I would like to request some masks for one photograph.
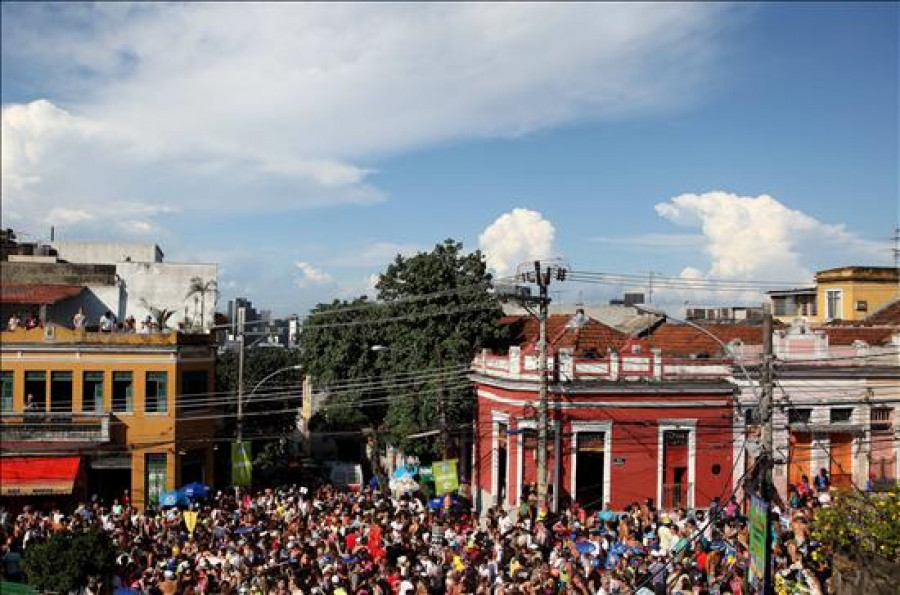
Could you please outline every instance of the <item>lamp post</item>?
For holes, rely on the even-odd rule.
[[[763,324],[763,356],[758,390],[751,375],[743,364],[735,355],[731,347],[701,325],[671,316],[664,312],[641,305],[634,305],[638,311],[670,319],[695,329],[719,344],[731,358],[741,371],[750,387],[758,403],[758,420],[761,426],[761,432],[759,461],[761,465],[760,476],[761,480],[758,484],[759,495],[766,503],[770,511],[774,494],[773,473],[774,460],[772,415],[774,388],[774,373],[773,326],[772,313],[768,306],[764,307]],[[764,564],[763,590],[771,590],[772,580],[770,557],[770,548],[766,546]],[[769,538],[769,523],[766,522],[765,543]]]
[[[258,389],[268,380],[277,375],[287,371],[294,370],[299,370],[303,367],[299,365],[292,365],[277,370],[269,374],[259,381],[250,392],[246,398],[247,403],[253,397]]]

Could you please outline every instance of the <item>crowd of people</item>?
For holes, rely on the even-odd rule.
[[[83,592],[102,593],[106,582],[113,593],[184,594],[219,593],[353,595],[493,594],[504,595],[567,593],[582,595],[640,594],[748,594],[748,522],[735,498],[721,504],[716,498],[706,510],[656,510],[652,500],[633,504],[620,513],[606,509],[591,515],[575,504],[558,513],[548,513],[529,502],[510,510],[490,508],[480,518],[467,509],[429,507],[429,501],[417,495],[390,495],[370,486],[358,492],[345,492],[324,484],[314,489],[296,486],[250,492],[221,491],[191,506],[199,513],[193,533],[188,531],[183,508],[150,508],[141,514],[124,499],[107,504],[95,499],[71,511],[26,509],[15,516],[3,513],[1,531],[6,578],[21,581],[21,561],[30,547],[56,532],[99,526],[112,537],[118,552],[114,577],[95,577]],[[778,593],[827,593],[828,566],[809,536],[809,521],[820,502],[814,488],[810,496],[773,515],[778,536],[773,540],[773,559]]]
[[[121,321],[110,310],[106,310],[97,320],[96,325],[90,329],[105,333],[112,333],[116,332],[146,334],[160,332],[160,327],[158,322],[148,315],[138,323],[134,316],[130,315]],[[28,312],[23,318],[17,313],[13,313],[7,321],[7,331],[13,331],[22,328],[28,330],[45,326],[43,322],[36,312]],[[76,330],[88,330],[88,318],[81,307],[72,317],[72,328]],[[184,323],[179,323],[177,330],[184,331]]]

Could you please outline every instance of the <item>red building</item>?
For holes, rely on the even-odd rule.
[[[661,508],[707,506],[714,496],[727,496],[732,488],[734,385],[724,379],[731,377],[731,361],[664,357],[646,341],[634,339],[580,313],[575,316],[555,315],[548,319],[550,432],[548,442],[550,496],[559,507],[573,499],[594,510],[607,505],[618,511],[631,502],[652,498]],[[505,353],[484,352],[473,361],[473,377],[478,399],[478,425],[473,492],[484,508],[501,502],[514,507],[535,488],[537,475],[538,323],[531,317],[509,317],[500,321],[511,329],[511,345]]]

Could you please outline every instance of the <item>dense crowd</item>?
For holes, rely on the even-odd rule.
[[[215,593],[365,595],[484,594],[503,595],[567,593],[583,595],[606,595],[619,593],[748,594],[746,579],[749,558],[747,521],[735,499],[721,504],[716,498],[706,510],[656,510],[651,500],[630,505],[623,513],[604,510],[590,515],[576,503],[555,515],[536,508],[534,498],[511,510],[489,509],[481,519],[456,506],[433,510],[426,499],[412,495],[389,495],[371,487],[355,493],[340,491],[326,485],[312,490],[295,486],[249,493],[219,492],[193,507],[199,514],[193,535],[189,534],[183,510],[175,507],[137,512],[126,500],[105,504],[96,500],[67,514],[59,510],[43,511],[27,508],[18,515],[3,513],[1,532],[5,578],[20,581],[22,554],[53,532],[99,526],[113,538],[118,552],[114,577],[98,577],[85,586],[84,593],[206,594]],[[809,519],[820,502],[815,486],[807,494],[786,506],[784,515],[775,514],[779,534],[772,548],[779,592],[823,593],[828,571],[809,538]]]

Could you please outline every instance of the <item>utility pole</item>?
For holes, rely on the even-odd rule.
[[[439,406],[439,411],[441,430],[440,434],[441,438],[441,442],[442,460],[447,460],[448,456],[448,430],[446,414],[446,407],[444,387],[444,378],[441,372],[443,368],[441,347],[439,343],[435,346],[439,375],[439,384],[438,388]]]
[[[539,336],[539,358],[538,362],[539,388],[537,474],[537,488],[538,506],[547,506],[548,498],[548,436],[549,432],[548,395],[549,391],[547,369],[548,350],[547,329],[548,307],[549,303],[548,290],[551,279],[550,267],[543,269],[540,261],[534,261],[534,280],[539,288],[538,308]]]
[[[759,419],[761,426],[760,459],[759,494],[768,506],[767,510],[771,511],[775,492],[773,477],[774,459],[773,436],[773,410],[775,373],[774,372],[773,325],[771,304],[766,302],[763,307],[763,357],[761,369],[761,392],[759,406]],[[773,580],[771,564],[771,552],[766,547],[765,564],[764,589],[773,589]],[[767,523],[767,539],[771,523]]]
[[[239,347],[238,368],[237,405],[237,416],[236,420],[237,442],[241,444],[243,436],[243,393],[244,383],[243,379],[244,357],[244,329],[246,308],[242,306],[237,309],[237,327]]]

